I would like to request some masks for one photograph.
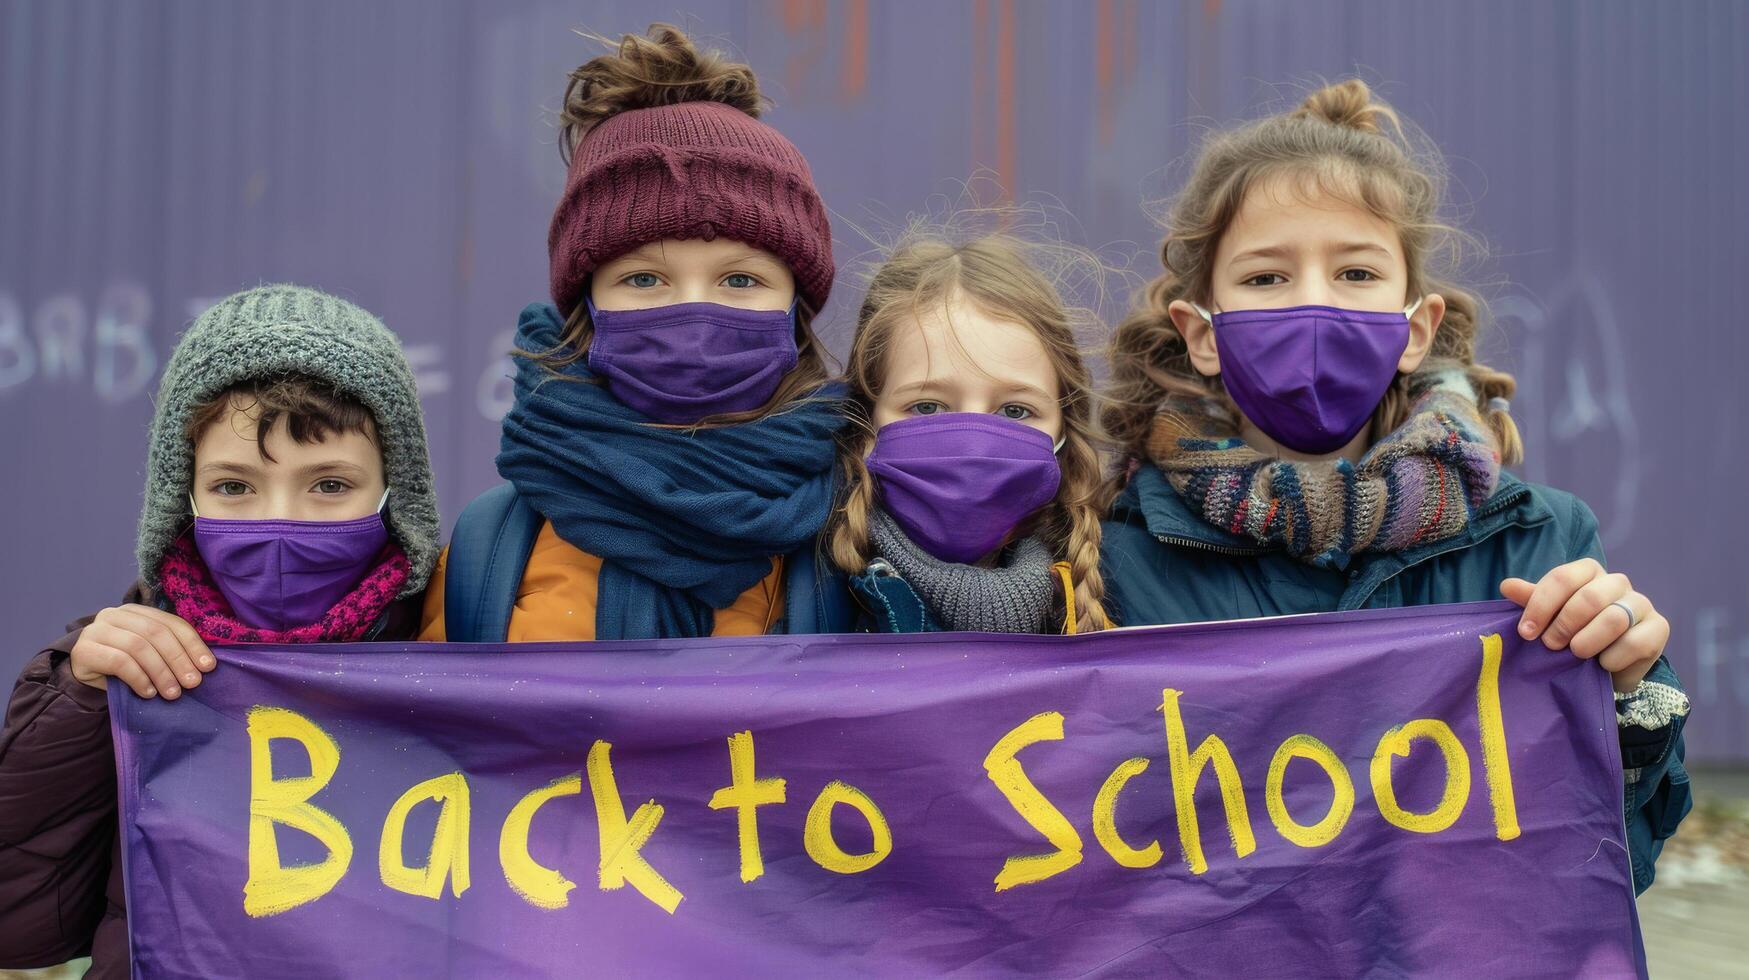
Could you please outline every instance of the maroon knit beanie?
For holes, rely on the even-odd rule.
[[[721,235],[771,252],[783,259],[795,277],[799,294],[817,311],[828,298],[834,272],[829,222],[806,162],[793,144],[771,127],[731,105],[697,101],[625,111],[607,118],[584,134],[573,155],[565,188],[549,230],[550,289],[561,315],[568,315],[584,298],[591,273],[602,264],[650,242],[665,239],[713,239]]]

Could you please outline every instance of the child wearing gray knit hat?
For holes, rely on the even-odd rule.
[[[119,678],[143,697],[175,697],[217,664],[206,644],[258,642],[298,643],[410,638],[416,631],[418,608],[438,552],[439,519],[415,381],[396,337],[376,317],[349,302],[306,287],[269,284],[226,297],[205,311],[179,340],[161,380],[150,435],[145,493],[136,546],[140,579],[124,603],[75,626],[66,654],[67,677],[100,697],[109,677]]]
[[[405,640],[417,632],[420,601],[437,553],[439,523],[415,383],[397,340],[377,318],[349,302],[307,288],[274,284],[238,293],[209,308],[181,338],[164,374],[155,406],[137,548],[140,578],[122,604],[80,621],[27,664],[13,691],[0,744],[6,746],[7,781],[0,798],[0,824],[41,827],[0,852],[0,880],[62,882],[8,908],[8,922],[47,924],[35,931],[60,937],[47,963],[90,952],[94,973],[124,973],[130,965],[120,865],[110,863],[116,832],[116,781],[105,689],[111,676],[142,697],[176,698],[218,665],[208,643]],[[23,820],[12,808],[54,809],[54,820]]]
[[[404,597],[422,592],[438,554],[440,527],[421,411],[413,377],[397,338],[376,317],[350,302],[305,287],[269,284],[222,299],[204,313],[179,341],[161,381],[152,427],[144,505],[138,531],[137,554],[142,581],[154,588],[160,585],[159,565],[172,541],[188,527],[194,449],[186,428],[195,411],[227,390],[249,382],[292,375],[317,381],[366,407],[373,417],[389,491],[385,523],[409,559],[410,573],[401,593]]]

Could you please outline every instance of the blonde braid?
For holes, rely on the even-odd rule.
[[[861,413],[853,409],[851,422],[844,431],[839,452],[843,484],[836,516],[829,537],[829,552],[835,565],[849,574],[860,575],[866,570],[872,553],[869,537],[869,516],[876,506],[874,485],[866,467],[865,458],[874,442],[874,431],[864,420],[854,417]]]
[[[1087,431],[1089,410],[1082,404],[1079,411],[1065,412],[1066,434],[1060,458],[1063,474],[1056,511],[1049,530],[1050,543],[1057,555],[1069,563],[1075,594],[1064,599],[1075,602],[1079,632],[1095,632],[1111,625],[1103,607],[1105,588],[1100,568],[1101,519],[1104,511],[1099,502],[1103,491],[1099,453]]]
[[[1075,587],[1074,598],[1076,605],[1079,632],[1095,632],[1112,626],[1103,606],[1105,588],[1100,567],[1099,551],[1101,537],[1100,510],[1091,506],[1074,507],[1069,515],[1070,527],[1065,546]]]

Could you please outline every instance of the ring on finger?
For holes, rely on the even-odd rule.
[[[1609,604],[1620,609],[1627,615],[1629,621],[1629,629],[1634,628],[1640,619],[1625,599],[1615,601]]]

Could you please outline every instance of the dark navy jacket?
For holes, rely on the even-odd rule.
[[[1558,565],[1586,557],[1604,561],[1595,516],[1582,501],[1565,492],[1527,483],[1503,472],[1498,488],[1461,535],[1397,553],[1344,556],[1324,563],[1307,563],[1211,525],[1188,508],[1157,467],[1145,464],[1116,502],[1103,533],[1102,558],[1109,610],[1120,625],[1149,625],[1498,599],[1501,580],[1513,576],[1534,581]],[[1625,820],[1637,892],[1651,884],[1656,856],[1692,804],[1683,758],[1682,718],[1654,733],[1633,726],[1620,731],[1626,786]],[[1669,663],[1661,658],[1646,679],[1680,687]]]

